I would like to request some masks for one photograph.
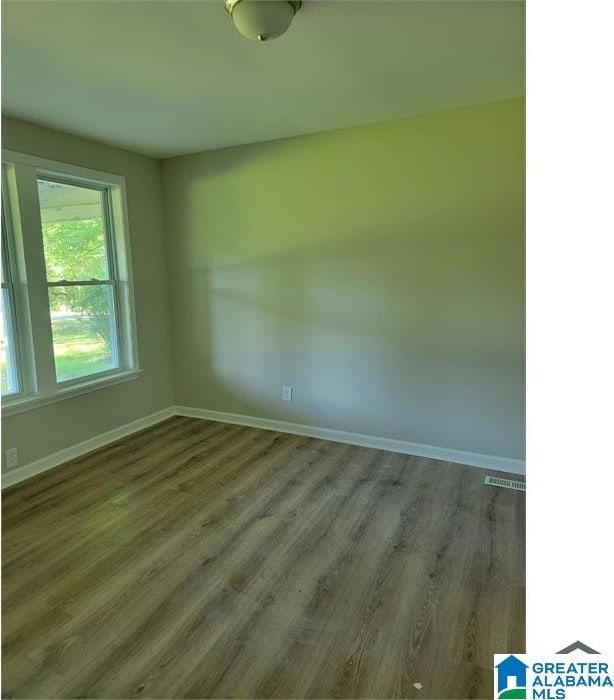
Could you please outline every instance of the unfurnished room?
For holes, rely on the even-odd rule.
[[[525,3],[514,0],[388,1],[190,0],[2,1],[2,695],[11,698],[465,698],[523,697],[515,686],[499,695],[493,685],[493,654],[525,653]]]

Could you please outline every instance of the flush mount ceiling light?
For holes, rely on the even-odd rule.
[[[244,36],[252,40],[265,41],[278,37],[288,29],[296,12],[300,9],[302,2],[291,0],[225,0],[225,8],[230,15],[237,30]]]

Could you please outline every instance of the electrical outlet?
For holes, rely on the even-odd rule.
[[[7,469],[14,468],[18,466],[18,452],[17,448],[11,448],[6,451],[6,459]]]
[[[282,391],[282,400],[288,402],[292,401],[293,390],[293,386],[284,385]]]

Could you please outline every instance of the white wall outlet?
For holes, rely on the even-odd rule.
[[[288,402],[292,401],[293,390],[293,386],[284,385],[282,391],[282,400]]]
[[[14,468],[18,466],[18,452],[17,448],[11,448],[6,451],[6,461],[7,469]]]

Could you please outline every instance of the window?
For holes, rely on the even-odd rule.
[[[38,189],[53,341],[56,378],[61,382],[109,371],[119,368],[117,321],[115,309],[115,276],[112,255],[112,241],[108,231],[108,191],[39,178]]]
[[[111,382],[133,378],[138,375],[124,201],[125,197],[123,178],[16,154],[3,153],[2,286],[2,380],[3,410],[21,410]]]
[[[19,395],[20,387],[16,342],[17,334],[15,328],[14,298],[15,298],[12,276],[8,263],[9,257],[7,252],[8,238],[8,233],[5,221],[5,207],[2,211],[2,249],[1,282],[2,290],[0,316],[1,322],[0,353],[1,379],[1,390],[2,396]]]

